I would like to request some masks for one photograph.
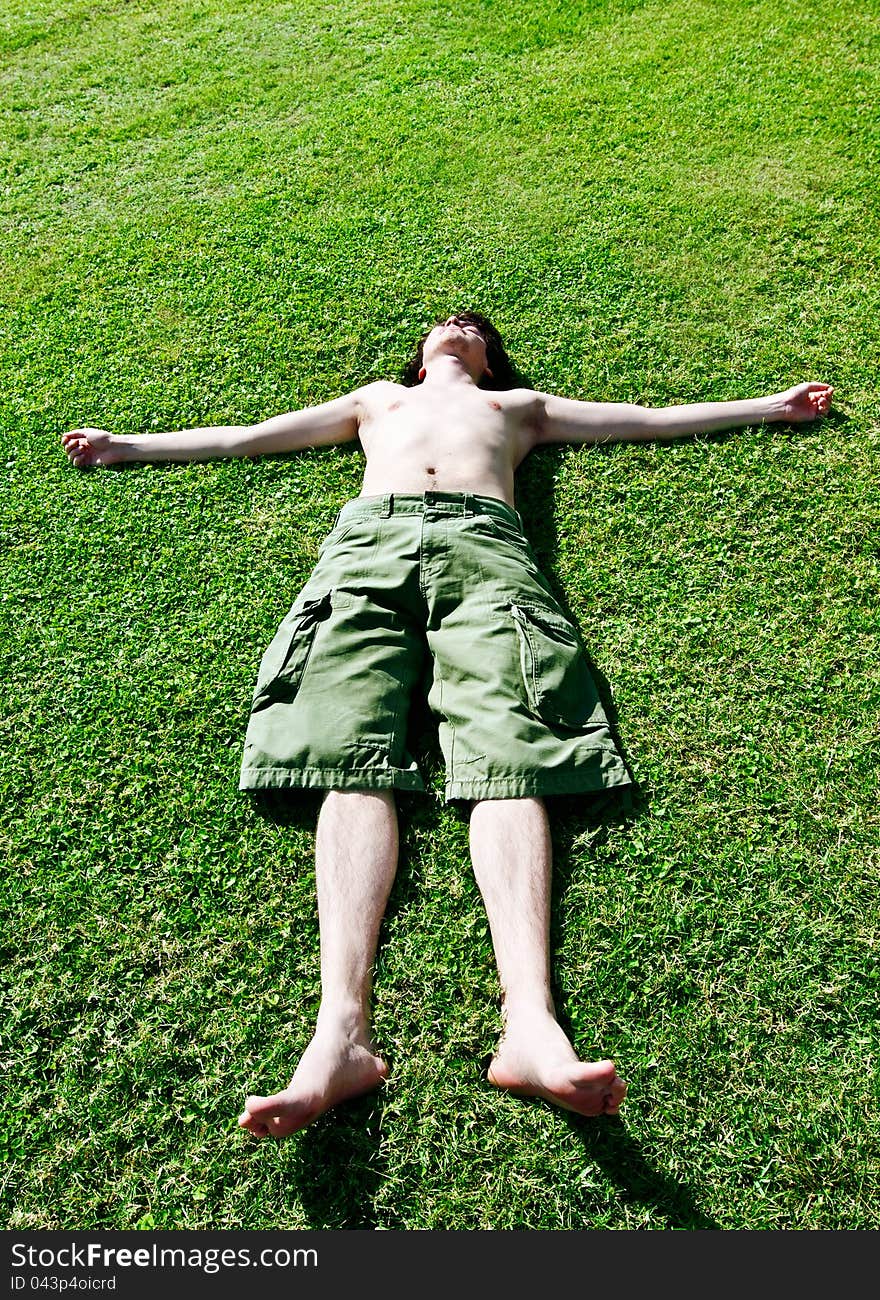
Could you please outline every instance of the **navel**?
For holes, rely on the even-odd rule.
[[[433,476],[437,473],[435,467],[430,467],[426,467],[426,473]]]

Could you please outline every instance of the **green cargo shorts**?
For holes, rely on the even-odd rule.
[[[315,569],[262,658],[246,737],[240,788],[426,789],[408,740],[411,701],[420,689],[439,722],[439,737],[446,768],[445,799],[504,798],[597,791],[631,782],[615,745],[576,631],[563,613],[538,568],[516,511],[499,500],[464,493],[431,493],[358,498],[345,505],[320,550]]]

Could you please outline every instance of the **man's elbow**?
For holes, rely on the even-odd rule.
[[[645,408],[633,403],[614,403],[607,406],[604,420],[593,429],[585,441],[600,443],[650,440],[660,433],[661,423],[658,419],[659,409]]]

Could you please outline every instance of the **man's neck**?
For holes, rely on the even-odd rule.
[[[426,369],[425,377],[421,385],[425,387],[447,387],[451,385],[477,387],[477,381],[461,360],[455,356],[441,356],[435,358]]]

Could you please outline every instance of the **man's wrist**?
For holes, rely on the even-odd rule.
[[[130,436],[118,435],[110,435],[112,452],[115,458],[122,463],[138,460],[137,447],[137,439]]]
[[[786,408],[784,394],[776,393],[757,400],[762,412],[761,423],[770,423],[782,421],[786,418]]]

